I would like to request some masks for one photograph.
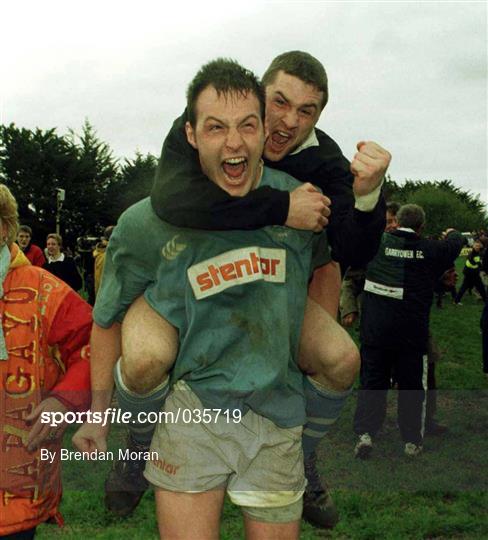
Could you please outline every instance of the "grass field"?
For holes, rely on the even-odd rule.
[[[373,456],[366,462],[355,460],[352,452],[355,440],[352,430],[352,416],[355,405],[355,395],[350,400],[343,415],[327,439],[319,448],[319,467],[332,487],[334,498],[341,514],[341,521],[333,532],[318,531],[304,523],[301,538],[309,540],[321,538],[354,539],[488,539],[488,381],[482,373],[479,322],[482,303],[474,297],[466,295],[461,306],[455,307],[446,300],[442,311],[434,307],[432,313],[432,331],[444,355],[437,369],[439,393],[438,419],[450,427],[450,432],[441,438],[425,438],[425,453],[410,462],[403,454],[403,448],[396,424],[396,396],[390,391],[388,418],[381,436],[377,439]],[[105,511],[103,505],[103,482],[109,463],[67,462],[64,471],[64,495],[62,510],[66,523],[63,529],[48,525],[39,526],[39,538],[149,539],[157,537],[153,493],[149,491],[131,518],[124,520],[116,519]],[[226,502],[222,522],[222,539],[243,539],[240,511]],[[116,445],[121,436],[120,432],[112,437],[112,444]]]

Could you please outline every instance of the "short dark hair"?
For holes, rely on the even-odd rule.
[[[258,78],[249,70],[243,67],[235,60],[223,58],[219,58],[203,65],[189,85],[187,91],[187,108],[188,120],[194,128],[196,124],[196,103],[199,96],[208,86],[213,86],[217,92],[218,95],[232,93],[239,94],[245,96],[250,92],[255,95],[259,102],[261,117],[264,121],[265,107],[265,103],[264,90]]]
[[[30,227],[26,225],[19,225],[18,229],[18,233],[23,232],[29,234],[32,238],[32,231],[31,227]]]
[[[425,213],[422,207],[418,205],[414,204],[406,204],[401,206],[397,214],[397,220],[400,226],[413,229],[414,231],[418,231],[425,223]]]
[[[308,84],[315,86],[319,91],[323,92],[322,109],[324,108],[328,101],[329,96],[328,91],[328,81],[325,69],[321,62],[308,53],[301,51],[290,51],[281,54],[274,59],[262,77],[262,82],[265,88],[274,82],[279,71],[283,71],[288,74],[296,77]]]
[[[386,207],[386,211],[393,215],[394,216],[396,216],[401,206],[398,202],[394,201],[389,201],[391,202],[387,202]]]

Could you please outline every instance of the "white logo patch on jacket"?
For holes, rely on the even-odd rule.
[[[187,275],[197,300],[220,293],[226,289],[234,286],[253,282],[259,280],[278,283],[284,283],[286,279],[286,253],[285,249],[265,248],[255,246],[237,249],[229,251],[196,264],[188,268]]]

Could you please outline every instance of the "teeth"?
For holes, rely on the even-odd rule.
[[[278,131],[278,133],[280,136],[289,138],[291,136],[287,133],[282,131]]]
[[[226,163],[233,165],[239,164],[245,161],[245,158],[241,158],[243,157],[239,158],[232,158],[225,160],[225,164]]]

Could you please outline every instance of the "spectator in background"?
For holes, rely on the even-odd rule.
[[[398,226],[397,214],[400,208],[400,203],[393,201],[387,203],[385,232],[391,232],[397,229],[399,225]]]
[[[40,421],[41,412],[65,412],[69,410],[86,410],[90,400],[89,352],[88,346],[91,324],[91,308],[64,283],[46,271],[30,264],[25,255],[14,242],[17,232],[17,203],[6,186],[0,184],[0,221],[2,228],[0,243],[0,311],[3,315],[0,326],[0,376],[2,383],[0,398],[1,443],[0,448],[0,537],[25,540],[33,538],[38,524],[48,521],[62,522],[59,507],[61,496],[61,482],[59,453],[64,427],[52,427]],[[41,446],[55,453],[53,461],[41,459]]]
[[[32,265],[41,267],[45,264],[46,260],[43,253],[41,248],[35,244],[31,243],[32,235],[32,229],[28,226],[24,225],[20,225],[18,231],[17,238],[17,242],[20,248],[23,252]]]
[[[357,319],[359,318],[361,310],[361,302],[365,279],[365,268],[356,268],[349,267],[344,276],[341,287],[340,300],[340,308],[341,324],[347,328],[352,327]]]
[[[365,268],[355,268],[349,267],[345,273],[342,284],[340,298],[340,308],[341,324],[345,327],[351,327],[359,317],[361,310],[361,300],[364,287],[365,277],[366,272]],[[399,202],[391,201],[386,204],[386,219],[385,232],[391,232],[397,228],[398,224],[396,216],[400,206]]]
[[[481,241],[475,240],[471,251],[467,259],[463,270],[464,278],[455,300],[455,305],[461,305],[461,300],[466,290],[470,289],[474,287],[478,292],[483,300],[486,301],[486,294],[484,286],[481,280],[480,274],[482,258],[481,259],[483,245]]]
[[[482,231],[479,238],[483,246],[483,253],[481,267],[480,275],[482,282],[485,287],[485,290],[488,286],[488,236]]]
[[[445,240],[429,240],[421,238],[420,234],[425,224],[425,212],[417,205],[409,204],[401,207],[397,215],[399,228],[392,232],[385,232],[377,255],[367,267],[361,324],[361,356],[360,387],[354,421],[354,430],[359,438],[355,448],[355,455],[363,459],[369,456],[373,447],[373,439],[381,427],[386,413],[386,398],[393,366],[399,389],[398,406],[398,423],[405,446],[404,451],[407,456],[414,457],[422,451],[425,419],[425,400],[429,322],[429,317],[435,281],[453,264],[464,243],[462,235],[452,229],[447,229]]]
[[[47,236],[46,244],[47,256],[47,261],[43,267],[53,274],[61,279],[69,285],[73,290],[78,291],[82,286],[82,280],[73,258],[61,252],[62,244],[62,237],[58,234],[52,233]]]
[[[96,246],[93,252],[94,264],[94,280],[95,296],[97,295],[101,280],[104,265],[105,261],[105,254],[106,248],[114,227],[113,225],[105,227],[103,235],[100,242]]]
[[[458,275],[456,271],[455,266],[454,266],[447,270],[436,284],[434,290],[436,298],[436,304],[437,308],[442,309],[442,301],[445,294],[448,293],[451,295],[453,303],[455,302],[457,293],[456,288],[456,283]]]

